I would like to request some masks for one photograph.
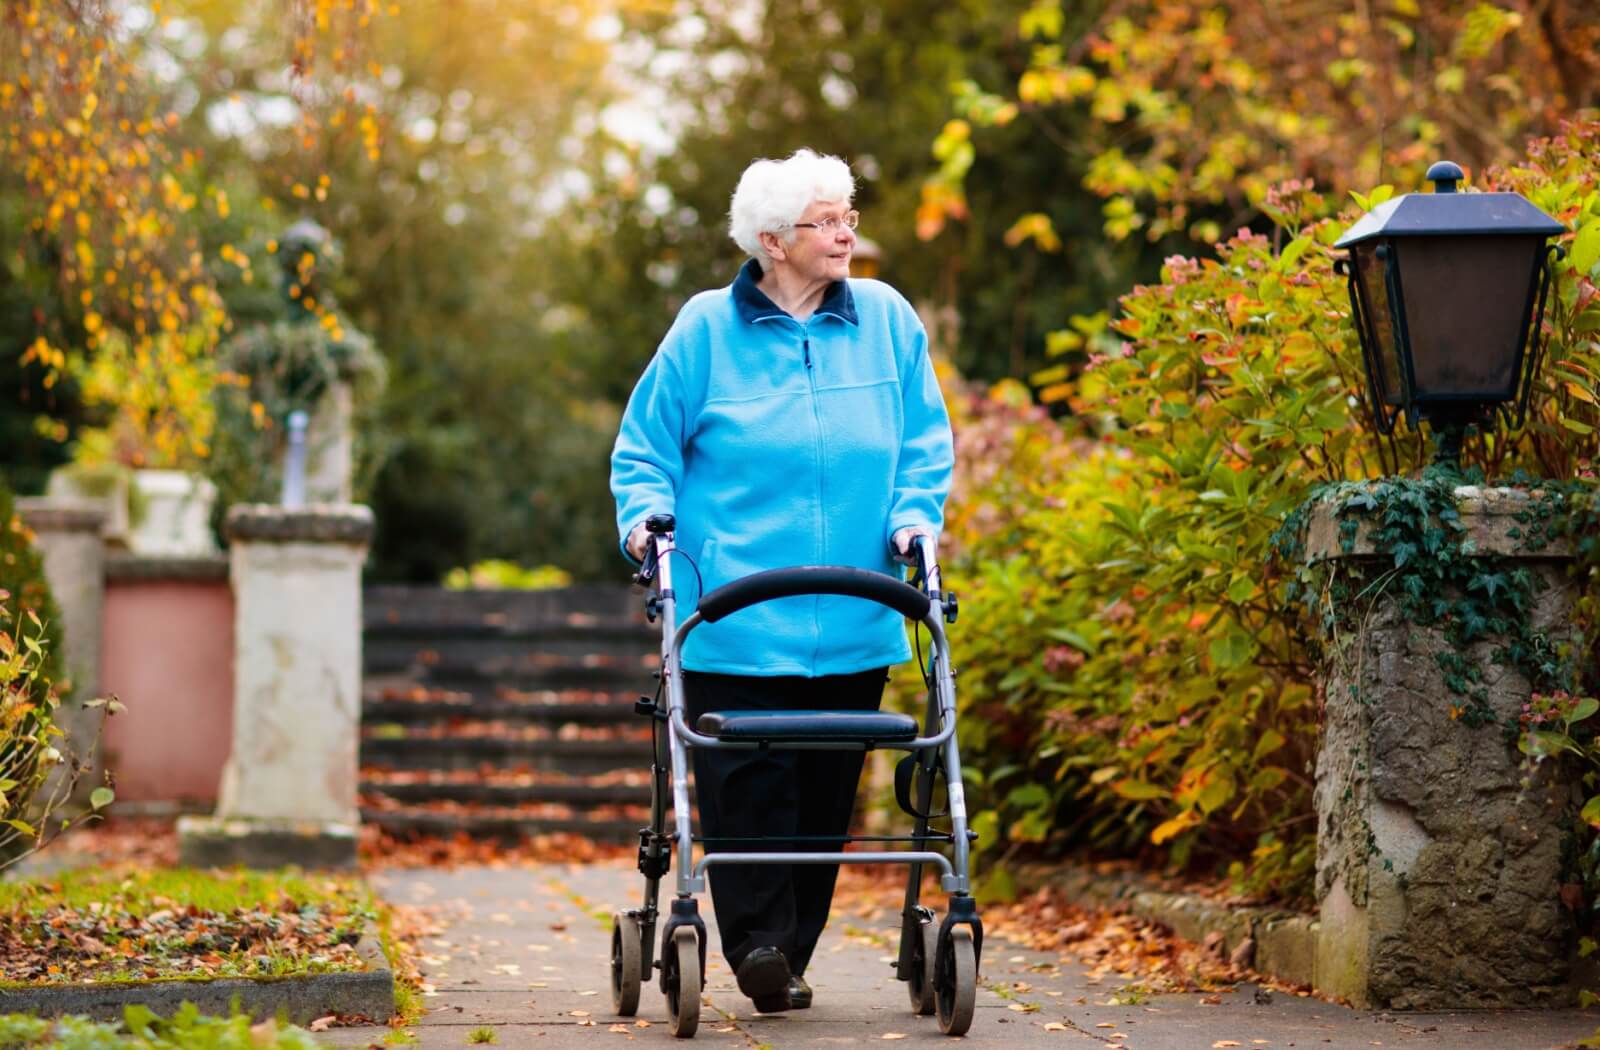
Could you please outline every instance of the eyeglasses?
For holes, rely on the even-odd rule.
[[[850,210],[841,217],[835,217],[831,216],[819,222],[798,222],[790,224],[794,228],[808,228],[815,229],[828,235],[833,234],[841,224],[847,229],[855,230],[859,222],[859,212],[855,210]]]

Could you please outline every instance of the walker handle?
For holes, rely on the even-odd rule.
[[[699,616],[707,623],[714,623],[737,611],[758,603],[782,597],[813,594],[828,594],[862,598],[890,607],[909,619],[921,621],[926,619],[931,605],[928,595],[888,575],[845,566],[804,566],[758,572],[718,588],[702,598],[698,607]]]

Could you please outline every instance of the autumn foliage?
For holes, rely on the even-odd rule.
[[[1012,84],[962,84],[956,95],[957,116],[936,148],[942,166],[925,187],[921,219],[927,236],[964,211],[964,182],[975,153],[965,142],[978,129],[1025,119],[1068,160],[1084,164],[1083,186],[1103,199],[1105,230],[1112,238],[1180,232],[1200,241],[1217,241],[1261,204],[1272,185],[1307,177],[1337,193],[1385,182],[1413,184],[1429,162],[1445,155],[1478,170],[1513,159],[1529,136],[1554,131],[1559,121],[1600,103],[1600,13],[1582,0],[1423,3],[1394,0],[1355,5],[1329,0],[1287,4],[1266,0],[1065,4],[1057,0],[1037,0],[1019,19],[1019,33],[1033,46],[1025,67]]]
[[[212,355],[231,323],[218,284],[250,271],[250,258],[231,243],[206,245],[203,228],[227,222],[232,204],[225,189],[209,180],[204,156],[180,132],[181,117],[151,72],[133,13],[105,0],[12,0],[0,6],[0,31],[8,42],[0,55],[0,165],[20,182],[28,236],[9,250],[18,269],[48,275],[60,308],[34,310],[35,334],[21,360],[44,371],[46,389],[70,375],[105,418],[110,454],[132,466],[198,466],[209,453],[214,421],[210,395],[219,377]],[[286,62],[298,107],[295,197],[327,199],[327,178],[316,175],[325,138],[349,125],[374,152],[381,134],[369,111],[355,104],[361,34],[379,9],[373,0],[309,0],[291,5],[285,16]],[[347,84],[343,95],[312,79],[314,73]],[[143,16],[165,24],[160,4]]]
[[[959,483],[950,526],[957,556],[946,572],[971,614],[952,631],[961,659],[967,754],[981,782],[979,828],[990,844],[1080,845],[1177,864],[1234,862],[1245,889],[1291,897],[1305,893],[1315,848],[1310,793],[1319,719],[1311,639],[1283,587],[1296,568],[1274,561],[1271,536],[1317,483],[1413,471],[1429,454],[1415,434],[1382,442],[1366,422],[1365,380],[1331,246],[1357,212],[1330,219],[1332,204],[1300,184],[1265,198],[1279,228],[1272,236],[1241,230],[1204,258],[1170,257],[1159,280],[1123,295],[1115,320],[1089,319],[1060,348],[1088,354],[1086,366],[1045,377],[1045,392],[1073,409],[1068,423],[1051,423],[1031,407],[993,397],[957,404],[959,441],[982,444],[985,465]],[[1507,438],[1477,437],[1467,457],[1500,477],[1514,470],[1560,478],[1591,477],[1596,455],[1600,250],[1600,121],[1588,121],[1534,144],[1524,162],[1488,173],[1481,185],[1519,189],[1570,227],[1546,322],[1547,360],[1530,425]]]

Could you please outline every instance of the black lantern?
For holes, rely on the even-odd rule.
[[[1381,204],[1359,220],[1334,247],[1350,251],[1335,267],[1347,277],[1355,324],[1363,350],[1375,419],[1380,432],[1390,434],[1402,413],[1413,428],[1425,417],[1440,436],[1442,459],[1455,459],[1464,428],[1484,421],[1500,406],[1516,403],[1518,426],[1523,421],[1540,354],[1539,331],[1552,273],[1546,241],[1566,228],[1518,193],[1456,193],[1456,183],[1465,177],[1461,167],[1445,160],[1431,166],[1425,177],[1436,185],[1433,193],[1409,193]]]

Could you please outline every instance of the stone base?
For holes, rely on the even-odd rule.
[[[357,829],[355,825],[188,816],[180,818],[178,828],[181,864],[193,867],[220,867],[241,866],[264,869],[295,865],[304,868],[350,869],[357,865]]]

